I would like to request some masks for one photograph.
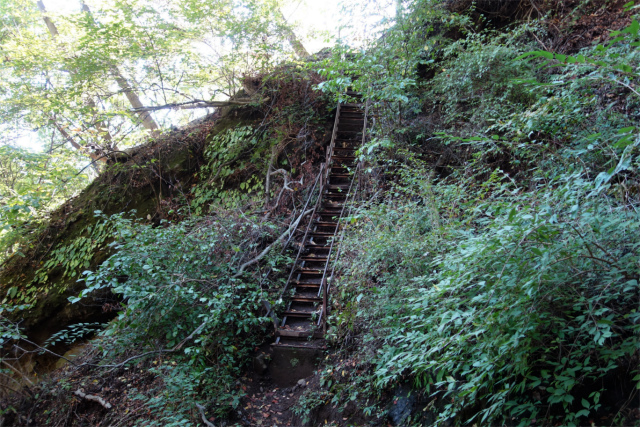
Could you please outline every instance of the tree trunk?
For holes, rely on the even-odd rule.
[[[111,65],[110,70],[118,85],[125,95],[131,104],[132,110],[136,111],[136,114],[144,127],[151,132],[152,136],[157,137],[160,133],[159,128],[149,112],[144,110],[145,108],[136,92],[133,89],[127,80],[122,74],[116,65]],[[82,11],[88,14],[94,23],[92,12],[86,3],[82,2]]]
[[[50,33],[54,38],[58,36],[59,34],[57,29],[55,25],[48,16],[45,15],[46,11],[46,9],[42,1],[43,0],[38,0],[37,5],[39,9],[42,13],[43,15],[43,19]]]
[[[293,49],[296,55],[301,59],[306,58],[310,56],[308,52],[304,46],[299,40],[293,31],[288,24],[282,12],[278,8],[277,15],[281,24],[281,27],[285,34],[287,40]]]
[[[149,112],[144,110],[144,106],[140,100],[137,94],[130,85],[128,81],[124,78],[117,67],[113,65],[111,72],[119,86],[129,101],[133,109],[138,111],[136,113],[143,126],[150,131],[152,136],[157,137],[160,133],[159,127]]]
[[[108,149],[117,149],[113,143],[113,139],[108,129],[108,127],[102,120],[97,120],[95,123],[95,127],[103,138]],[[56,26],[50,18],[45,14],[47,12],[42,0],[37,0],[37,6],[43,15],[43,19],[53,39],[55,40],[59,34]],[[79,150],[88,152],[91,158],[95,161],[94,154],[90,152],[75,142],[58,124],[54,122],[56,127],[71,144],[75,148]],[[97,117],[98,108],[95,102],[90,96],[86,102],[86,104]],[[73,75],[73,70],[70,71]]]

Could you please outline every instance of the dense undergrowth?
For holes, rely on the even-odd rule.
[[[190,188],[158,167],[154,158],[137,168],[165,178],[169,191],[157,197],[155,211],[117,213],[87,212],[87,205],[73,215],[77,218],[92,218],[88,233],[80,229],[71,244],[49,245],[50,260],[39,264],[34,280],[23,286],[15,279],[3,304],[3,315],[10,314],[14,320],[34,310],[24,295],[48,292],[69,296],[72,307],[96,306],[117,315],[108,325],[84,322],[67,326],[42,343],[32,337],[33,329],[21,329],[18,321],[2,321],[2,343],[9,352],[3,360],[4,385],[23,396],[2,407],[5,422],[21,424],[23,407],[39,408],[35,418],[26,423],[60,423],[69,412],[79,410],[66,382],[63,387],[45,381],[35,392],[19,390],[30,381],[29,360],[51,350],[59,351],[78,339],[92,337],[93,353],[66,374],[73,385],[77,375],[94,378],[93,384],[113,383],[115,371],[126,376],[128,370],[142,367],[156,379],[146,378],[136,387],[121,389],[127,382],[116,381],[103,396],[108,401],[118,399],[148,425],[188,425],[201,417],[197,404],[211,417],[227,417],[233,408],[237,408],[244,393],[237,381],[255,347],[271,335],[273,313],[281,310],[282,268],[291,261],[286,250],[296,223],[309,220],[300,216],[302,206],[310,196],[323,146],[330,131],[326,96],[311,89],[317,75],[295,66],[281,73],[253,77],[262,94],[271,96],[268,104],[229,110],[206,128],[205,140],[190,149],[200,150],[201,166]],[[59,281],[57,289],[49,286],[60,269],[76,286]],[[122,177],[126,186],[137,186],[135,174]],[[106,421],[116,423],[122,412],[105,413]],[[103,175],[122,174],[118,163]],[[97,264],[95,247],[99,247],[102,257]],[[32,286],[35,279],[49,287]],[[79,250],[80,242],[86,242],[87,250]],[[167,163],[181,161],[168,155]],[[72,421],[82,423],[82,416]]]
[[[545,19],[496,30],[472,31],[467,17],[430,10],[418,3],[370,52],[354,55],[353,74],[363,74],[351,83],[370,96],[377,114],[370,144],[361,150],[374,180],[386,189],[356,211],[347,247],[353,248],[337,290],[332,335],[364,374],[341,379],[335,366],[322,373],[329,386],[319,400],[341,406],[361,395],[376,400],[399,385],[409,383],[422,406],[401,422],[441,425],[475,423],[482,425],[637,425],[640,315],[638,311],[640,287],[639,192],[640,138],[636,124],[640,113],[638,20],[625,20],[603,42],[560,54],[540,47],[559,43],[545,28]],[[610,1],[585,6],[592,12],[615,6]],[[455,37],[447,41],[441,26],[448,20]],[[397,85],[375,85],[392,79]],[[339,86],[336,78],[325,89]],[[372,412],[391,409],[382,405]]]
[[[96,342],[95,364],[144,367],[162,380],[145,389],[125,393],[147,411],[137,419],[144,425],[181,425],[197,422],[196,402],[222,418],[239,404],[243,392],[237,380],[250,352],[263,341],[270,323],[265,306],[278,306],[279,270],[289,261],[279,244],[245,272],[239,267],[276,241],[308,196],[326,140],[327,94],[341,101],[348,86],[361,93],[370,102],[370,136],[359,154],[365,165],[363,179],[367,191],[351,217],[340,276],[334,287],[328,338],[338,353],[319,373],[318,388],[308,388],[295,411],[306,423],[323,422],[313,418],[321,407],[357,408],[374,423],[383,423],[401,388],[409,386],[417,399],[412,410],[394,423],[424,425],[638,425],[640,295],[640,134],[636,124],[640,115],[639,25],[634,4],[606,1],[525,3],[493,2],[437,2],[421,0],[406,6],[385,34],[360,52],[338,45],[326,59],[251,78],[254,89],[270,99],[256,108],[262,118],[228,127],[209,138],[194,190],[167,201],[166,221],[151,225],[120,215],[100,217],[114,231],[113,255],[98,268],[85,272],[86,294],[111,289],[126,305]],[[570,31],[586,24],[595,27],[588,41],[576,43]],[[7,325],[4,340],[16,339],[16,332]]]

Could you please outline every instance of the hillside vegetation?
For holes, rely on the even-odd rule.
[[[341,43],[322,54],[245,77],[245,89],[254,92],[251,104],[222,110],[209,119],[118,156],[82,194],[53,213],[51,223],[27,231],[20,252],[3,263],[0,337],[4,346],[3,382],[13,391],[4,398],[0,418],[7,425],[362,425],[622,425],[640,425],[640,128],[640,25],[636,3],[615,1],[417,1],[398,3],[395,19],[359,49]],[[284,412],[269,413],[274,394],[252,382],[251,359],[260,346],[272,340],[273,318],[285,308],[280,294],[291,260],[290,229],[309,220],[301,216],[324,157],[336,102],[351,102],[346,89],[360,93],[369,104],[369,127],[365,144],[359,151],[363,189],[353,205],[332,291],[326,357],[306,386],[285,391],[296,403]],[[44,351],[63,353],[74,340],[92,338],[82,356],[35,385],[33,369],[13,364]],[[103,404],[78,397],[77,390],[101,396]],[[55,318],[57,331],[41,332]],[[258,395],[270,406],[251,404]]]

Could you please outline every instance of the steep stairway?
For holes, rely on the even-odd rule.
[[[329,288],[331,284],[332,264],[336,258],[338,233],[341,228],[340,220],[345,214],[345,206],[353,191],[356,163],[355,153],[362,143],[366,127],[366,106],[361,103],[343,103],[338,105],[331,142],[327,149],[325,166],[323,166],[319,196],[308,227],[301,242],[299,251],[283,293],[283,298],[288,304],[276,333],[275,347],[311,348],[320,348],[325,344],[322,340],[326,327]],[[350,97],[359,100],[360,96],[352,92],[346,92]]]

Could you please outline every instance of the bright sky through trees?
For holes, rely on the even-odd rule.
[[[284,25],[291,25],[296,35],[310,54],[334,44],[339,38],[353,46],[363,43],[371,34],[371,30],[380,19],[392,17],[395,11],[395,2],[352,2],[346,3],[341,0],[328,0],[321,2],[305,0],[284,2],[272,2],[271,10],[276,9],[278,4],[285,20]],[[44,5],[53,22],[61,27],[65,26],[64,19],[78,13],[82,8],[82,2],[77,0],[43,0]],[[208,36],[202,33],[203,42],[192,41],[192,47],[195,53],[208,60],[210,64],[219,63],[225,53],[220,51],[229,48],[219,44],[214,39],[213,44],[205,40]],[[171,110],[157,111],[152,114],[165,126],[174,125],[179,126],[185,122],[206,114],[212,110],[189,110],[187,114],[177,114]],[[24,130],[19,133],[12,144],[36,150],[41,148],[43,137],[34,132]],[[123,6],[118,2],[87,1],[93,13]],[[141,80],[143,63],[130,62],[129,73],[134,80]],[[140,87],[140,97],[144,105],[158,105],[158,99],[149,98],[149,92]],[[157,8],[160,14],[174,6],[173,2],[159,2]],[[209,93],[217,100],[224,100],[231,94],[227,91],[212,94],[209,88]],[[108,91],[115,92],[122,90],[112,81]],[[203,5],[194,2],[196,12]],[[166,14],[167,22],[171,22],[171,17]],[[245,2],[232,2],[236,5],[241,3],[244,7]],[[136,8],[136,2],[123,2],[130,3]],[[104,15],[97,19],[108,19]],[[205,96],[204,92],[199,96]]]

